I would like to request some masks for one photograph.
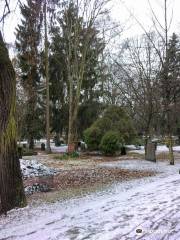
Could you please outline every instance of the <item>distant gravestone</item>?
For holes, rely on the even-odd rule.
[[[18,149],[18,158],[21,159],[22,159],[22,151],[23,153],[22,147],[18,147],[17,151]]]
[[[121,147],[121,155],[126,155],[126,149],[123,145],[123,147]]]
[[[41,150],[44,151],[45,151],[45,143],[41,143]]]
[[[145,155],[146,160],[156,162],[156,146],[157,144],[152,142],[148,142],[147,144],[146,153],[146,157]]]
[[[56,135],[54,138],[55,146],[57,147],[61,146],[61,142],[59,136]]]

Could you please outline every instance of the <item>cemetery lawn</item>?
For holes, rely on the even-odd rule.
[[[49,191],[45,192],[35,192],[32,194],[27,194],[29,204],[33,204],[38,205],[44,202],[51,202],[65,200],[75,197],[80,197],[88,195],[94,192],[99,192],[103,191],[107,189],[113,184],[131,180],[136,179],[154,176],[157,173],[153,170],[137,170],[133,169],[130,170],[117,167],[112,167],[107,165],[110,161],[114,164],[120,161],[125,161],[131,159],[133,162],[136,158],[133,156],[107,157],[82,155],[81,157],[74,159],[61,159],[61,155],[57,154],[43,155],[34,156],[30,157],[25,157],[25,159],[32,159],[36,158],[37,161],[50,169],[56,169],[57,173],[52,176],[44,176],[39,178],[31,176],[27,177],[24,181],[25,186],[32,185],[32,182],[45,183],[49,185]]]

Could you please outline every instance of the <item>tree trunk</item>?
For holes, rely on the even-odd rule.
[[[174,165],[174,161],[173,146],[173,140],[171,135],[170,135],[168,140],[169,154],[170,165]]]
[[[145,138],[144,146],[145,152],[145,160],[147,160],[147,149],[148,141],[148,137],[146,135]]]
[[[49,68],[48,51],[48,42],[47,25],[47,13],[46,15],[47,9],[47,0],[45,0],[44,11],[44,18],[45,36],[45,67],[46,85],[46,152],[49,153],[51,152],[50,141],[50,112],[49,105],[50,107],[49,85]]]
[[[31,136],[28,142],[29,142],[29,149],[32,150],[34,149],[34,138],[32,137]]]
[[[69,115],[68,132],[68,152],[70,153],[75,151],[76,145],[75,147],[76,137],[76,121],[78,109],[77,101],[75,101],[75,97],[73,95],[73,77],[71,75],[71,71],[69,66],[68,72],[69,88]]]
[[[68,152],[74,152],[76,149],[76,144],[77,140],[76,135],[77,137],[76,132],[76,119],[73,113],[72,112],[69,116],[69,122],[68,137]]]
[[[15,73],[13,67],[9,58],[8,52],[3,41],[2,35],[0,31],[0,214],[5,213],[10,210],[16,207],[23,207],[26,205],[26,201],[24,191],[18,156],[17,149],[16,127],[15,116],[16,90]]]

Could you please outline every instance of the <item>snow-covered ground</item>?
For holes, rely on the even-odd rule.
[[[51,147],[51,151],[57,153],[55,152],[60,153],[66,153],[68,148],[68,146],[64,144],[60,145],[62,146],[56,147],[55,145],[52,139],[51,139],[50,143]],[[40,139],[40,140],[35,142],[35,147],[37,148],[41,148],[41,144],[44,143],[46,144],[46,140],[44,139]],[[17,142],[22,146],[23,144],[28,145],[28,142],[26,141],[20,141],[22,142]]]
[[[42,164],[37,160],[27,160],[21,159],[20,162],[21,170],[24,178],[33,177],[44,176],[48,176],[53,175],[57,173],[57,170],[52,168],[48,168],[48,167]]]
[[[114,163],[109,163],[109,167],[121,167],[131,169],[152,170],[162,172],[154,177],[141,179],[115,184],[107,190],[102,192],[96,193],[77,199],[72,199],[67,201],[59,202],[52,204],[45,204],[38,207],[29,207],[19,210],[14,210],[8,213],[7,217],[0,217],[0,239],[27,240],[72,240],[88,239],[95,240],[115,240],[142,239],[146,240],[151,239],[158,240],[163,239],[172,240],[176,240],[180,239],[180,192],[179,188],[180,184],[180,177],[179,173],[180,165],[178,162],[175,166],[170,166],[166,163],[162,162],[158,163],[153,163],[141,160],[132,161],[127,160]],[[141,229],[143,233],[136,233],[136,229]]]
[[[141,145],[140,149],[136,149],[135,146],[131,145],[129,145],[131,150],[131,152],[139,153],[140,154],[144,154],[145,152],[143,145],[142,147]],[[157,148],[156,153],[160,153],[164,152],[164,153],[169,151],[168,147],[165,145],[161,145],[157,146]],[[180,152],[180,146],[174,146],[173,149],[175,152]]]
[[[53,144],[51,144],[51,150],[52,152],[61,153],[66,153],[68,149],[68,146],[66,145],[64,145],[57,147]]]

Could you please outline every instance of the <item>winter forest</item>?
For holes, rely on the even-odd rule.
[[[0,240],[81,240],[85,239],[96,240],[108,240],[161,239],[176,240],[180,239],[180,192],[178,188],[180,184],[180,22],[178,11],[180,5],[179,0],[9,0],[0,0]]]

